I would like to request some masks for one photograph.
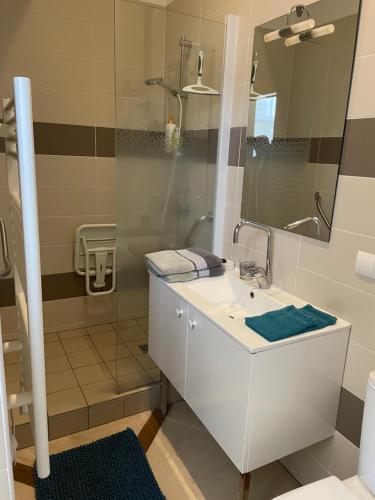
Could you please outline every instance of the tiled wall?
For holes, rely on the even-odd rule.
[[[375,15],[375,3],[371,0],[364,0],[363,5],[347,128],[345,138],[343,160],[340,173],[331,241],[324,243],[275,229],[274,268],[274,283],[279,286],[351,322],[353,326],[348,353],[338,420],[335,438],[285,459],[285,463],[301,482],[307,483],[332,473],[344,478],[356,473],[361,422],[367,377],[370,371],[375,369],[375,322],[373,312],[375,305],[375,289],[374,282],[357,275],[354,269],[356,253],[360,250],[375,253],[375,233],[373,221],[375,192],[375,172],[372,143],[375,129],[375,100],[371,91],[375,82],[375,38],[370,24]],[[294,1],[254,0],[251,11],[249,0],[227,5],[227,9],[230,13],[234,5],[248,6],[242,20],[250,19],[249,30],[244,29],[237,53],[237,85],[233,116],[233,126],[246,126],[247,119],[246,98],[249,87],[249,71],[243,71],[243,67],[248,68],[251,51],[252,28],[268,19],[276,17],[286,12]],[[226,211],[224,253],[235,258],[254,256],[261,262],[264,258],[265,241],[263,235],[251,230],[243,231],[238,247],[233,249],[232,240],[233,228],[240,218],[240,211],[243,170],[237,163],[239,156],[231,154],[235,161],[230,164]]]
[[[73,271],[73,244],[75,227],[85,223],[115,222],[115,169],[114,148],[111,144],[114,125],[114,0],[47,1],[29,0],[0,0],[0,98],[10,96],[11,78],[16,75],[28,76],[32,79],[35,128],[36,160],[40,223],[41,257],[42,273],[49,278],[43,280],[45,303],[46,328],[51,329],[55,326],[101,321],[96,313],[92,319],[88,298],[83,296],[82,284]],[[0,147],[0,215],[8,219],[7,181],[4,156]],[[14,320],[12,307],[2,309],[5,334],[14,332]],[[102,299],[100,309],[106,312],[102,320],[106,322],[113,313],[113,305]],[[60,325],[56,325],[56,318],[49,313],[50,309],[59,310]],[[2,299],[7,300],[5,289],[1,288]],[[58,297],[63,300],[51,300]]]

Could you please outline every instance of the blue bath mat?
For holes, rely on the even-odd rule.
[[[34,471],[36,500],[142,500],[165,499],[158,485],[138,439],[132,430],[128,428],[124,431],[86,445],[51,456],[51,475],[45,479],[39,479]]]

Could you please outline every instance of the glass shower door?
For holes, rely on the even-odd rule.
[[[183,86],[196,82],[197,52],[203,48],[206,53],[205,67],[207,84],[220,90],[224,34],[224,24],[175,13],[167,9],[121,0],[116,0],[115,33],[116,62],[116,134],[118,258],[117,285],[117,320],[118,342],[116,368],[119,391],[127,391],[159,380],[159,371],[147,353],[148,337],[148,275],[144,262],[144,254],[166,249],[174,249],[195,246],[211,249],[213,224],[216,171],[216,157],[220,103],[220,96],[189,95],[179,92]],[[182,126],[176,140],[171,142],[165,132],[165,127],[169,120],[179,127],[180,113]],[[191,42],[191,46],[181,48],[181,37]],[[181,71],[181,55],[184,63]]]

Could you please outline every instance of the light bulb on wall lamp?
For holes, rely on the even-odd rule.
[[[285,44],[287,47],[292,46],[297,44],[315,39],[327,35],[335,33],[335,27],[332,23],[324,26],[307,31],[291,37],[285,40]]]
[[[303,32],[311,29],[315,27],[315,19],[308,19],[308,20],[293,24],[272,32],[268,33],[264,35],[264,41],[267,43],[276,40],[280,38],[285,38],[295,34]]]

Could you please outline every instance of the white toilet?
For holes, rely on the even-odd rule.
[[[302,487],[277,497],[273,500],[375,500],[375,371],[370,374],[367,389],[363,421],[359,460],[358,475],[341,482],[338,478],[333,476],[323,480]]]

